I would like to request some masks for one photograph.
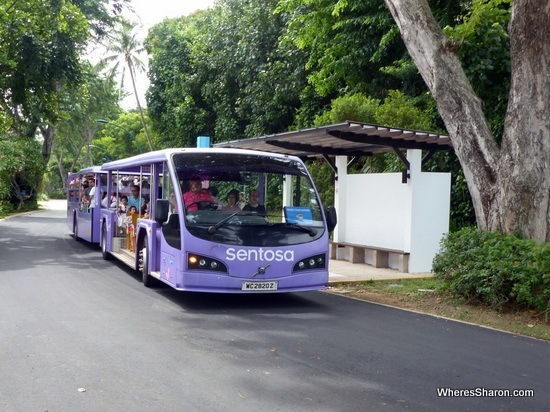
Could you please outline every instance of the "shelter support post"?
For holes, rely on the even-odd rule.
[[[348,161],[347,156],[336,156],[335,161],[337,179],[335,183],[335,198],[334,203],[338,218],[338,222],[333,233],[334,241],[345,240],[346,214],[345,212],[346,208],[347,167]]]

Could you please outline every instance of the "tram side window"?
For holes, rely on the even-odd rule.
[[[165,172],[162,179],[162,199],[168,201],[169,205],[169,212],[167,221],[162,225],[162,231],[166,241],[169,245],[175,248],[181,248],[181,235],[179,223],[179,209],[176,194],[172,180],[170,178],[167,165],[164,165]]]
[[[80,180],[76,177],[78,176],[71,176],[69,180],[68,189],[68,194],[69,202],[74,203],[75,203],[79,202],[80,198]]]
[[[312,215],[312,219],[316,221],[321,221],[322,219],[321,208],[317,200],[317,198],[313,188],[305,178],[298,176],[292,176],[293,200],[293,204],[307,209]]]
[[[93,186],[89,184],[89,176],[85,175],[81,175],[80,179],[81,183],[80,199],[81,205],[81,210],[88,210],[90,202],[90,192]]]

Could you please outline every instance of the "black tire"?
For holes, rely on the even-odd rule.
[[[78,236],[78,222],[76,218],[77,217],[74,217],[73,222],[73,238],[77,241],[81,240],[80,239]]]
[[[147,237],[144,237],[142,246],[140,251],[142,279],[144,287],[154,287],[155,279],[149,274],[148,265],[148,241]]]
[[[107,233],[106,226],[104,223],[102,226],[101,236],[101,240],[100,244],[101,248],[102,256],[104,260],[108,260],[112,259],[110,254],[107,250],[107,245],[106,247],[107,241]]]

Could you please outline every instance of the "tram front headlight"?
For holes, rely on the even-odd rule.
[[[209,257],[191,253],[189,253],[187,259],[187,270],[202,270],[222,272],[228,273],[227,266],[222,262],[216,259]]]
[[[315,269],[322,269],[326,268],[326,254],[320,254],[316,255],[301,260],[294,265],[293,272],[297,271]]]

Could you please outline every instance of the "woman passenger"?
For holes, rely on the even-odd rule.
[[[239,199],[239,191],[235,189],[231,189],[228,193],[226,197],[226,205],[223,206],[221,210],[224,211],[239,211],[241,210],[239,206],[238,207],[237,202]]]

